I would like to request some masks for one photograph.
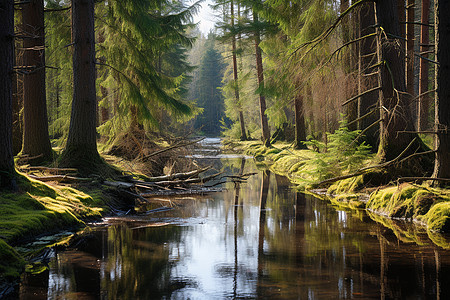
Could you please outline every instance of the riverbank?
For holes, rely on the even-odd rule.
[[[25,243],[40,236],[59,232],[68,228],[75,229],[81,229],[89,221],[99,220],[108,210],[106,202],[108,198],[99,187],[94,185],[73,187],[66,185],[48,184],[31,178],[22,173],[18,173],[16,177],[18,188],[17,192],[0,193],[0,286],[17,281],[27,262],[26,256],[33,253],[20,253],[12,246]]]
[[[450,190],[443,188],[435,188],[425,183],[420,184],[395,182],[381,186],[371,184],[370,179],[383,176],[383,170],[363,172],[359,175],[345,178],[349,174],[356,171],[350,167],[344,170],[337,170],[340,167],[336,164],[327,167],[324,157],[311,150],[295,150],[287,143],[278,143],[269,148],[258,142],[252,141],[250,142],[227,142],[224,147],[229,151],[244,153],[253,156],[258,164],[268,168],[274,173],[285,176],[300,189],[309,191],[321,188],[321,197],[336,205],[352,209],[365,209],[377,218],[382,217],[393,220],[403,220],[415,223],[420,226],[424,226],[430,234],[438,232],[445,233],[450,233]],[[360,158],[358,169],[370,169],[370,165],[376,165],[375,156],[369,155],[366,159]],[[326,183],[326,179],[333,175],[326,173],[330,169],[336,170],[334,176],[340,176],[345,179]]]

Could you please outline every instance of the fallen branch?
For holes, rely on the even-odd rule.
[[[26,175],[29,177],[33,179],[38,180],[44,182],[52,181],[63,182],[89,182],[93,180],[90,178],[83,178],[70,176],[64,175],[58,175],[44,176]]]
[[[169,175],[153,177],[147,178],[149,179],[143,182],[155,182],[168,181],[178,179],[185,179],[190,178],[208,170],[213,166],[209,166],[204,168],[188,172],[182,173],[177,173]],[[136,182],[136,179],[131,181]]]
[[[165,152],[176,148],[184,147],[189,145],[194,144],[201,141],[206,138],[203,138],[196,140],[186,143],[179,143],[161,150],[157,151],[145,156],[144,158],[148,158]]]
[[[427,177],[426,177],[402,177],[397,179],[397,182],[415,181],[435,181],[450,182],[450,179],[448,178]]]
[[[53,168],[42,166],[28,166],[30,167],[21,168],[21,170],[36,171],[44,171],[52,173],[53,172],[57,173],[62,172],[77,172],[78,170],[74,168]]]
[[[204,183],[215,178],[216,177],[222,174],[224,172],[220,172],[215,174],[201,178],[191,178],[183,180],[162,181],[156,183],[159,185],[162,186],[171,186],[185,184],[200,183]]]

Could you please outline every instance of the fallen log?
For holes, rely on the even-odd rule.
[[[54,168],[42,166],[28,166],[26,167],[20,168],[21,171],[45,171],[51,173],[57,173],[62,172],[60,173],[69,172],[75,172],[75,174],[78,170],[74,168]]]
[[[157,182],[158,185],[163,186],[171,186],[184,184],[203,183],[204,183],[215,178],[216,177],[222,174],[224,172],[220,172],[215,174],[201,178],[189,178],[184,180],[180,180],[164,181]]]
[[[111,187],[118,188],[127,188],[129,189],[134,187],[136,185],[133,183],[124,182],[118,181],[104,181],[103,184]]]
[[[37,176],[29,174],[27,176],[33,179],[38,180],[44,182],[54,181],[61,182],[89,182],[93,180],[90,178],[86,178],[76,177],[64,175],[59,175],[41,176]]]
[[[148,178],[145,182],[152,182],[171,181],[177,179],[186,179],[199,175],[199,174],[208,170],[212,168],[209,166],[204,168],[188,172],[182,173],[176,173],[174,174],[161,176],[153,177]],[[143,181],[137,180],[131,180],[134,182],[138,182],[137,181],[140,183]]]

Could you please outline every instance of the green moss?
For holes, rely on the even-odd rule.
[[[0,278],[3,278],[7,280],[11,280],[15,279],[19,276],[22,269],[25,263],[24,261],[17,252],[2,239],[0,239]]]
[[[430,230],[440,232],[450,232],[450,201],[446,201],[444,202],[438,203],[433,206],[424,217],[423,220],[427,220],[426,221],[427,226]]]

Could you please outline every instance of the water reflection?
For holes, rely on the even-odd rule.
[[[286,299],[354,299],[449,299],[450,252],[437,247],[428,241],[425,233],[417,232],[415,239],[423,242],[420,246],[404,238],[399,238],[396,232],[372,221],[363,213],[338,210],[327,203],[291,189],[285,179],[265,171],[249,178],[248,183],[229,182],[225,191],[204,198],[182,202],[177,209],[139,219],[139,226],[135,226],[136,220],[125,222],[111,222],[107,227],[95,229],[86,243],[78,245],[77,249],[58,253],[51,262],[49,271],[34,277],[28,276],[21,282],[21,299],[99,299],[232,299],[255,298]],[[255,171],[253,164],[243,159],[223,161],[223,168],[236,175]],[[156,227],[140,226],[164,221],[170,225]]]

